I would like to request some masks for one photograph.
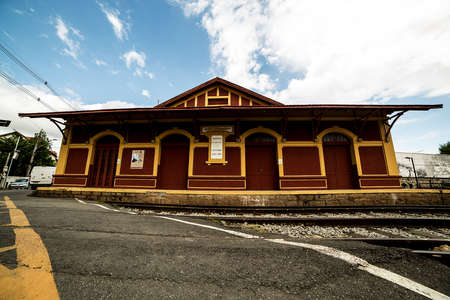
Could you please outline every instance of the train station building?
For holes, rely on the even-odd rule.
[[[248,190],[256,191],[271,190],[335,190],[400,189],[400,176],[390,132],[397,119],[408,110],[423,111],[442,107],[442,105],[286,105],[220,78],[214,78],[152,108],[141,108],[35,113],[21,113],[21,117],[46,118],[57,124],[63,134],[63,141],[52,187],[72,187],[118,189],[177,190],[229,190],[233,191]]]

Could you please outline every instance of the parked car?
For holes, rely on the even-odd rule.
[[[32,189],[36,189],[36,187],[43,186],[50,186],[52,183],[52,178],[55,172],[56,168],[56,167],[39,166],[35,166],[32,170],[30,176],[31,174],[30,184]]]
[[[29,185],[29,179],[27,178],[19,178],[21,179],[16,179],[15,181],[10,183],[9,186],[10,189],[28,189]]]

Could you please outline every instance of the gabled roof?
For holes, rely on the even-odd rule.
[[[219,77],[216,77],[208,81],[195,87],[159,104],[154,108],[168,108],[175,103],[180,100],[188,97],[202,90],[205,90],[212,86],[219,84],[229,88],[237,91],[241,93],[257,99],[266,104],[270,106],[282,106],[285,105],[272,99],[257,93],[241,86],[226,80]]]

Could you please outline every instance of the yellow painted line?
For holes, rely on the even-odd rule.
[[[17,257],[17,268],[11,270],[0,264],[0,299],[59,299],[58,293],[52,272],[51,262],[46,248],[40,236],[31,228],[28,220],[22,210],[16,208],[13,202],[6,195],[4,198],[10,213],[11,223],[9,226],[14,226],[15,240],[15,245],[1,248],[0,252],[16,249]]]

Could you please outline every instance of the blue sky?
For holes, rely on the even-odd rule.
[[[392,131],[397,151],[437,153],[438,145],[450,140],[449,111],[447,107],[450,97],[450,59],[447,52],[450,47],[450,22],[445,12],[450,10],[449,1],[409,1],[407,6],[387,1],[349,1],[338,5],[334,1],[254,0],[221,1],[217,0],[118,1],[19,1],[2,0],[0,4],[0,42],[4,45],[53,86],[66,100],[83,109],[142,106],[151,107],[211,78],[220,76],[287,104],[329,103],[444,104],[444,110],[406,114]],[[60,138],[56,129],[42,120],[18,120],[15,114],[26,111],[46,111],[45,107],[4,82],[0,82],[0,95],[3,109],[0,118],[12,118],[14,128],[29,134],[44,127],[52,137]],[[37,94],[47,103],[59,110],[66,110],[70,108],[0,52],[0,69]]]

